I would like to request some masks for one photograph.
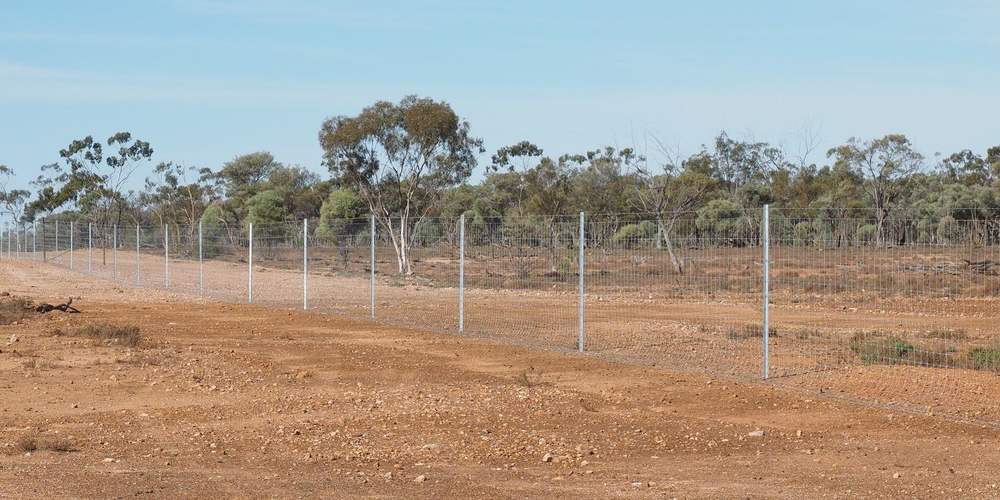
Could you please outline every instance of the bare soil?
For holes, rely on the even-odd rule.
[[[541,351],[456,336],[373,324],[336,315],[224,304],[156,291],[124,288],[48,266],[0,263],[0,284],[13,295],[56,304],[71,295],[82,314],[53,313],[22,318],[0,328],[0,497],[389,497],[521,498],[526,497],[787,498],[856,497],[1000,498],[1000,433],[994,428],[869,407],[772,386],[630,364],[619,364],[584,355]],[[136,347],[97,343],[90,339],[53,333],[91,324],[137,325],[143,336]],[[888,373],[920,367],[876,367]]]

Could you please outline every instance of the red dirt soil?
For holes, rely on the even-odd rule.
[[[1000,430],[936,418],[875,409],[764,385],[608,362],[578,354],[541,352],[454,336],[376,325],[337,316],[214,303],[155,291],[129,289],[44,266],[25,267],[0,264],[0,290],[39,301],[60,302],[71,295],[82,314],[49,313],[0,327],[0,497],[311,497],[382,496],[489,498],[560,497],[712,498],[729,497],[1000,497]],[[135,349],[68,335],[82,324],[138,325],[144,337]]]

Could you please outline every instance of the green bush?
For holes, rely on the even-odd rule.
[[[257,225],[262,225],[280,223],[286,221],[289,214],[287,210],[283,199],[279,193],[273,190],[267,190],[254,195],[248,202],[247,218],[245,222]]]
[[[642,241],[655,237],[656,233],[656,227],[655,223],[648,221],[644,221],[638,224],[629,224],[621,227],[612,237],[612,243],[619,247],[628,248],[632,248],[641,245]]]
[[[431,219],[422,219],[416,223],[413,229],[413,242],[417,245],[429,245],[441,241],[444,237],[445,232],[443,227],[439,221]]]
[[[224,211],[219,205],[210,205],[203,213],[201,218],[202,230],[202,251],[204,258],[212,258],[221,254],[226,240],[226,235],[224,221]]]
[[[739,207],[734,201],[727,199],[716,199],[710,201],[703,207],[697,211],[697,216],[695,223],[700,230],[712,233],[716,236],[720,237],[733,236],[742,214]]]
[[[969,353],[969,358],[973,368],[977,370],[983,370],[1000,371],[1000,346],[994,347],[981,347],[973,349]]]
[[[852,351],[858,355],[864,364],[898,364],[916,350],[915,346],[899,338],[890,336],[883,336],[860,333],[852,337],[849,344]]]
[[[351,189],[338,189],[331,192],[320,208],[319,224],[316,231],[316,237],[323,239],[339,239],[352,236],[357,232],[365,230],[368,226],[360,221],[368,211],[364,201]]]
[[[813,236],[813,224],[807,221],[803,221],[796,224],[793,230],[795,243],[800,244],[810,244]]]
[[[871,242],[875,240],[876,235],[877,231],[877,227],[873,224],[864,224],[858,228],[856,234],[856,238],[861,242]]]

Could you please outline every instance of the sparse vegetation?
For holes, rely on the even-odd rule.
[[[93,324],[78,328],[68,333],[58,329],[54,331],[54,336],[83,337],[93,338],[97,344],[104,345],[110,345],[130,347],[137,347],[141,341],[141,334],[138,326],[129,325]]]
[[[74,451],[74,448],[69,440],[61,438],[39,438],[33,434],[28,434],[20,437],[15,443],[15,449],[21,453],[31,453],[36,451],[45,450],[62,453]]]
[[[969,359],[974,369],[981,370],[1000,371],[1000,345],[989,347],[980,347],[972,349],[969,353]]]
[[[730,340],[740,340],[752,338],[763,338],[763,327],[758,324],[743,324],[745,325],[731,326],[727,331],[727,338]],[[774,338],[779,336],[778,331],[774,326],[768,327],[769,337]]]
[[[23,297],[16,297],[9,294],[0,298],[0,325],[7,325],[23,321],[27,317],[34,315],[33,304],[31,300]]]

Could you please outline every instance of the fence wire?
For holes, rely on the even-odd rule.
[[[993,396],[1000,387],[1000,326],[996,322],[1000,277],[1000,226],[996,221],[933,216],[909,217],[846,209],[800,210],[774,209],[765,225],[762,210],[678,215],[628,214],[583,218],[572,216],[324,219],[271,224],[114,225],[62,220],[6,228],[0,241],[4,258],[50,263],[126,286],[153,288],[229,301],[331,312],[346,317],[566,351],[580,348],[596,355],[747,380],[762,378],[766,355],[770,384],[984,422],[1000,423],[1000,405]],[[764,244],[769,249],[769,328],[764,332]]]

